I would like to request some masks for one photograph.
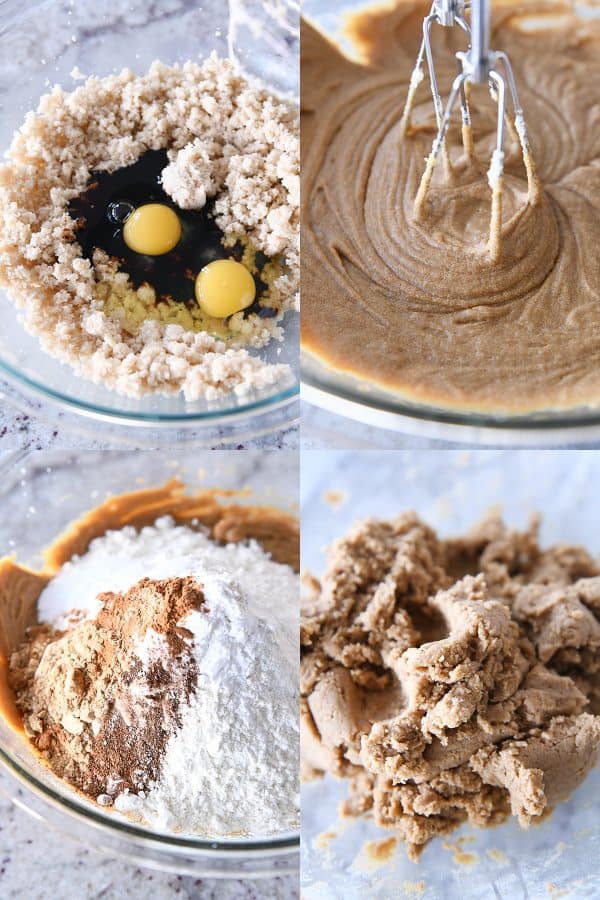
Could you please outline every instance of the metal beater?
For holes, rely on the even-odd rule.
[[[447,131],[456,101],[460,96],[463,144],[467,158],[472,161],[475,157],[467,90],[471,84],[488,84],[492,97],[497,103],[496,143],[488,173],[488,179],[492,194],[490,230],[487,248],[491,261],[496,261],[501,255],[502,200],[504,163],[504,145],[507,85],[511,98],[514,116],[514,130],[520,144],[527,175],[528,187],[528,203],[535,204],[540,197],[540,188],[528,139],[524,116],[519,100],[512,68],[506,52],[490,50],[490,0],[433,0],[430,13],[423,21],[423,38],[411,78],[401,124],[403,135],[410,130],[412,111],[418,86],[423,79],[423,59],[426,58],[438,131],[432,146],[414,203],[415,218],[422,218],[429,188],[438,157],[442,154],[447,175],[452,171],[445,141]],[[444,110],[436,77],[431,42],[431,30],[434,23],[444,27],[460,26],[469,37],[469,49],[457,53],[458,73],[454,81]],[[465,11],[470,8],[471,24],[465,19]],[[510,128],[513,123],[508,119]]]

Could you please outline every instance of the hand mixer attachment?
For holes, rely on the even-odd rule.
[[[442,154],[447,177],[452,172],[445,140],[452,113],[459,96],[461,107],[463,144],[467,158],[472,161],[475,157],[468,100],[468,88],[470,84],[488,84],[492,97],[497,103],[496,143],[488,173],[488,179],[492,193],[492,203],[489,238],[487,248],[492,261],[497,261],[501,252],[502,201],[504,164],[504,144],[507,85],[511,98],[514,115],[514,130],[520,144],[528,179],[528,202],[533,205],[539,199],[540,189],[531,152],[523,113],[518,97],[513,71],[506,53],[489,49],[490,13],[489,0],[434,0],[429,14],[423,21],[423,38],[411,78],[401,124],[403,134],[409,132],[416,91],[423,78],[423,58],[426,57],[438,132],[432,145],[414,203],[415,218],[422,219],[426,200],[437,160]],[[468,34],[470,42],[467,51],[457,53],[458,71],[444,110],[438,86],[431,45],[431,30],[434,23],[447,27],[459,26]],[[471,7],[471,26],[465,20],[465,10]]]

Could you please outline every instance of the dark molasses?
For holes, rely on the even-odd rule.
[[[158,302],[169,299],[196,307],[195,279],[202,268],[213,260],[231,258],[241,261],[244,247],[240,244],[225,248],[222,242],[224,235],[217,225],[212,214],[213,204],[207,203],[202,210],[181,210],[166,193],[161,185],[161,174],[169,162],[166,151],[149,150],[133,164],[113,172],[93,171],[85,191],[69,203],[69,215],[78,222],[76,236],[85,257],[91,260],[96,247],[119,261],[120,269],[128,274],[135,289],[146,283],[154,288]],[[177,213],[181,223],[182,233],[180,241],[171,252],[158,256],[140,254],[128,248],[123,238],[123,223],[136,207],[153,202],[167,205]],[[245,315],[254,312],[263,317],[274,317],[278,310],[259,303],[267,288],[265,283],[255,274],[256,301],[245,310]],[[269,259],[260,251],[256,256],[256,263],[260,273]]]

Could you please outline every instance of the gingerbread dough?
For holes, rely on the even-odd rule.
[[[305,779],[328,772],[351,780],[351,794],[345,808],[350,814],[372,810],[378,824],[397,830],[414,859],[433,836],[450,832],[465,820],[480,826],[495,824],[513,814],[524,827],[570,795],[595,762],[600,733],[600,639],[600,568],[582,548],[558,546],[543,552],[538,545],[535,523],[526,533],[510,532],[499,519],[489,519],[461,540],[442,540],[412,513],[390,522],[371,520],[361,524],[332,546],[326,574],[304,606],[302,626],[302,756]]]

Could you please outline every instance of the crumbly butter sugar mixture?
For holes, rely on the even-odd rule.
[[[182,392],[187,400],[208,399],[264,388],[290,375],[286,365],[268,364],[249,351],[284,338],[280,322],[286,311],[297,306],[299,274],[299,143],[295,105],[271,94],[261,85],[247,80],[232,62],[212,56],[202,63],[170,66],[157,62],[141,77],[128,70],[103,78],[91,77],[70,93],[55,87],[28,116],[11,143],[7,161],[0,169],[0,282],[20,310],[27,329],[38,336],[45,351],[72,366],[76,373],[126,395]],[[158,297],[153,284],[134,284],[116,260],[100,247],[86,258],[76,236],[82,225],[69,213],[69,205],[88,187],[92,173],[115,172],[133,164],[152,151],[167,151],[160,187],[180,211],[210,209],[211,218],[222,233],[224,247],[242,244],[244,266],[264,281],[270,309],[245,312],[244,301],[204,313],[200,307]],[[128,246],[148,255],[165,253],[177,246],[178,230],[170,212],[145,205],[125,223]],[[151,220],[165,230],[157,244]],[[259,272],[255,261],[260,254],[269,261]],[[192,287],[199,272],[185,273]]]
[[[466,821],[479,826],[492,826],[514,815],[524,828],[545,815],[572,792],[595,763],[600,739],[600,567],[583,548],[563,545],[540,549],[535,523],[527,532],[510,531],[499,518],[490,518],[462,538],[443,540],[411,512],[391,521],[370,520],[360,523],[330,548],[329,564],[320,583],[314,580],[302,613],[301,712],[302,761],[305,779],[329,773],[349,779],[349,796],[343,811],[349,815],[372,814],[378,824],[395,831],[414,860],[433,837],[450,832]]]
[[[221,506],[216,500],[173,497],[165,491],[122,495],[91,512],[51,547],[43,574],[21,569],[10,557],[0,561],[0,645],[4,689],[8,687],[21,722],[12,719],[54,773],[106,809],[113,808],[150,828],[211,836],[276,833],[298,827],[298,627],[297,522],[291,517],[270,508]],[[3,690],[1,712],[11,721],[11,701]]]
[[[490,187],[487,174],[496,137],[497,108],[486,87],[470,89],[474,145],[472,158],[464,151],[458,105],[446,140],[451,171],[438,164],[421,216],[415,216],[415,200],[437,128],[427,74],[418,89],[410,130],[402,134],[402,112],[428,6],[408,0],[373,7],[350,22],[359,62],[307,24],[302,35],[302,285],[303,299],[302,338],[305,349],[332,370],[348,373],[401,399],[457,410],[516,413],[600,404],[600,258],[596,248],[600,239],[600,21],[579,16],[570,2],[494,3],[491,45],[507,52],[512,62],[542,191],[530,203],[527,174],[516,129],[510,121],[506,129],[502,222],[498,254],[490,253]],[[456,52],[467,47],[461,28],[432,28],[437,77],[444,100],[456,75]]]

